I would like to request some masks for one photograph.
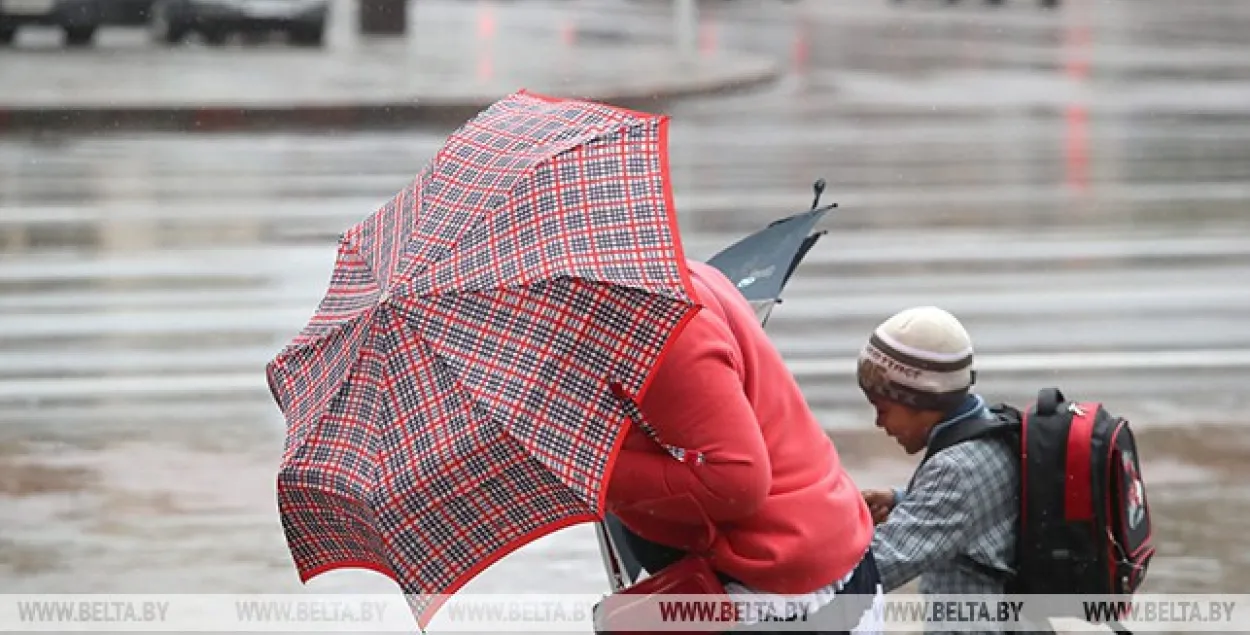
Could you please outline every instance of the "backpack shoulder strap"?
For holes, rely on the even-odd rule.
[[[964,421],[940,431],[930,441],[920,465],[922,465],[939,452],[964,442],[982,438],[1018,433],[1020,426],[1019,413],[1009,406],[997,405],[989,409],[994,417]]]
[[[1014,407],[1004,404],[997,404],[988,408],[994,417],[961,422],[955,426],[942,430],[930,441],[925,454],[917,469],[939,452],[964,442],[982,438],[1010,438],[1014,435],[1018,435],[1021,429],[1022,414]],[[1013,572],[1001,570],[966,556],[960,556],[959,560],[986,576],[1007,583],[1012,579]],[[908,490],[913,485],[909,481]]]
[[[977,439],[1018,433],[1020,428],[1019,419],[1011,416],[1015,411],[1008,406],[1009,412],[1001,413],[994,410],[1001,406],[996,406],[990,410],[995,416],[989,418],[964,421],[956,425],[942,430],[930,440],[924,456],[914,471],[906,489],[910,491],[916,476],[925,463],[941,451],[964,442]]]

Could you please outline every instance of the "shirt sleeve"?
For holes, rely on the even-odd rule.
[[[675,341],[659,367],[641,406],[647,421],[665,444],[703,453],[703,463],[677,461],[666,453],[625,448],[618,455],[608,495],[615,505],[626,508],[637,506],[668,520],[696,524],[731,521],[749,516],[763,504],[771,487],[771,465],[756,415],[744,392],[736,343],[728,326],[706,308],[696,315]],[[654,505],[657,501],[688,500],[690,505]]]
[[[988,512],[987,505],[981,505],[974,489],[979,485],[969,465],[940,453],[925,463],[915,477],[912,489],[900,498],[886,520],[875,528],[872,549],[884,589],[888,592],[904,585],[937,565],[949,562],[969,544],[971,540],[985,530]]]

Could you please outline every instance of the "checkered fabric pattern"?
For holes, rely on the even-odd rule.
[[[667,170],[667,119],[582,101],[560,100],[522,91],[496,103],[457,131],[417,178],[380,210],[344,234],[328,292],[307,327],[267,366],[270,387],[289,424],[278,480],[279,513],[302,579],[339,566],[367,567],[388,573],[410,594],[450,594],[503,555],[544,534],[571,524],[600,519],[609,463],[631,408],[616,393],[639,396],[665,345],[696,309],[677,231]],[[418,603],[423,626],[439,607]]]
[[[1019,507],[1018,490],[1018,469],[1011,445],[1001,439],[977,439],[954,445],[936,454],[917,471],[905,496],[892,511],[887,522],[876,527],[872,547],[884,588],[891,591],[920,576],[920,592],[926,594],[1003,594],[1003,584],[963,563],[967,557],[994,568],[1010,570],[1014,567],[1016,521]]]

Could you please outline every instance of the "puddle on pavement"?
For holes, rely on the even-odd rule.
[[[0,592],[293,592],[299,589],[275,512],[274,475],[281,442],[280,430],[251,420],[128,429],[123,421],[113,425],[49,427],[5,426],[0,437],[0,525],[6,528],[0,543]],[[1159,549],[1144,590],[1151,592],[1234,592],[1250,588],[1250,541],[1240,529],[1250,520],[1250,469],[1241,458],[1250,444],[1250,429],[1209,426],[1141,431],[1139,439],[1154,512]],[[579,592],[605,584],[592,535],[584,525],[549,536],[509,557],[470,585],[478,592],[516,592],[519,588],[555,592]],[[904,483],[914,462],[876,430],[833,433],[843,459],[862,488]]]
[[[122,435],[115,440],[84,439],[72,433],[55,436],[44,433],[38,442],[5,441],[0,456],[0,524],[6,528],[4,541],[0,541],[0,590],[7,592],[86,592],[267,591],[266,586],[249,582],[288,573],[289,563],[274,510],[273,480],[276,445],[251,443],[248,451],[230,439],[214,442],[211,434],[194,434],[177,441],[160,434]],[[221,428],[227,436],[233,432],[228,426]]]

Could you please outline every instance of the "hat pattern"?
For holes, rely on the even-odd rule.
[[[860,387],[866,394],[924,410],[949,411],[959,406],[974,382],[973,353],[969,337],[957,320],[947,312],[933,307],[922,307],[902,312],[889,319],[876,329],[859,356],[857,373]]]

